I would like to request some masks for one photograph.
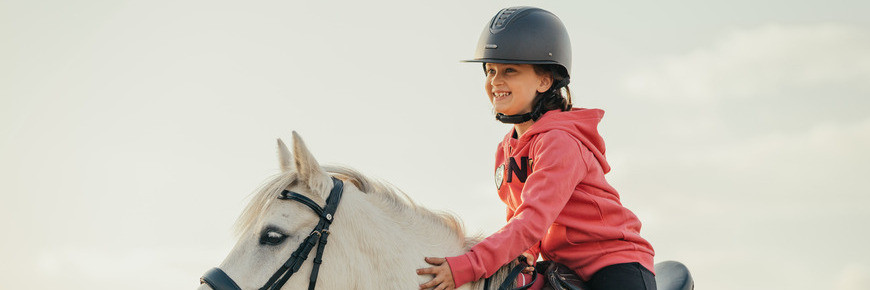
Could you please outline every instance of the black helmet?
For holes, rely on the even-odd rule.
[[[500,63],[544,64],[553,64],[561,66],[559,73],[566,78],[570,77],[572,53],[569,36],[567,30],[559,18],[550,12],[542,9],[533,7],[522,6],[502,9],[495,15],[481,33],[475,52],[474,58],[465,62]]]

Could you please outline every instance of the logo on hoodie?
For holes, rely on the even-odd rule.
[[[499,190],[501,186],[504,178],[505,170],[505,165],[503,164],[496,169],[494,176],[495,178],[495,183],[497,187]]]
[[[500,169],[506,165],[507,165],[505,174],[508,183],[512,182],[514,176],[516,176],[519,181],[524,184],[530,172],[532,160],[527,157],[520,157],[520,162],[517,162],[514,157],[510,157],[505,164],[501,165]]]

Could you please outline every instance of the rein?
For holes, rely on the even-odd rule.
[[[309,281],[309,290],[314,289],[322,261],[322,257],[329,233],[329,228],[343,193],[343,182],[332,176],[334,186],[326,200],[325,206],[321,208],[317,203],[307,197],[295,192],[283,190],[278,198],[282,200],[295,200],[312,209],[318,216],[320,220],[310,234],[298,247],[287,260],[270,278],[259,290],[276,290],[281,288],[294,273],[298,271],[302,264],[308,257],[313,248],[317,245],[317,250],[313,262],[313,266]],[[213,290],[242,290],[222,269],[216,267],[206,272],[200,280],[201,284],[208,284]]]
[[[534,284],[538,276],[535,272],[532,279],[532,281],[523,286],[514,288],[513,286],[516,282],[516,280],[521,273],[524,268],[529,267],[527,261],[526,257],[522,255],[518,257],[519,263],[518,265],[514,266],[505,279],[498,288],[498,290],[525,290],[530,288]],[[484,290],[489,290],[491,286],[492,281],[492,275],[484,280]]]

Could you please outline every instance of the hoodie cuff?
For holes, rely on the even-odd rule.
[[[527,262],[530,262],[534,263],[537,261],[539,253],[534,250],[536,249],[531,249],[524,252],[525,253],[531,255],[533,258],[534,259]]]
[[[539,256],[540,248],[540,242],[538,242],[529,249],[524,252],[534,257],[535,260],[529,262],[535,262]]]
[[[471,262],[466,255],[459,255],[461,256],[447,257],[446,259],[451,271],[453,277],[454,283],[457,288],[464,284],[465,284],[474,280],[473,273],[471,266]]]

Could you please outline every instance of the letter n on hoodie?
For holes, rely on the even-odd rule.
[[[521,183],[525,183],[528,176],[529,158],[527,157],[521,157],[521,162],[517,163],[515,157],[510,157],[509,160],[507,176],[507,181],[508,183],[512,182],[512,178],[516,173],[517,178]]]

